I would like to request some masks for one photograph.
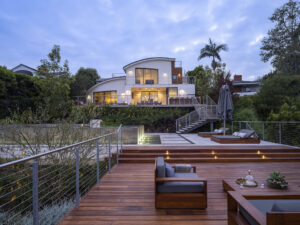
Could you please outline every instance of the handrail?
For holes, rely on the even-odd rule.
[[[65,150],[71,148],[84,144],[100,139],[111,135],[119,132],[122,127],[122,124],[121,124],[116,131],[110,133],[97,137],[83,141],[73,144],[58,148],[55,149],[47,152],[41,153],[31,156],[21,159],[17,160],[2,164],[0,164],[0,169],[3,168],[24,162],[45,156],[51,154]]]

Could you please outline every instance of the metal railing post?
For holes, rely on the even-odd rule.
[[[231,129],[231,133],[233,133],[233,120],[232,122]]]
[[[121,124],[120,133],[121,143],[120,152],[122,152],[123,148],[122,150],[123,145],[123,141],[122,132],[123,127]]]
[[[75,198],[76,202],[75,204],[77,209],[78,207],[79,209],[79,201],[80,197],[79,190],[79,149],[77,146],[75,150],[76,158],[76,200]]]
[[[97,169],[96,173],[97,179],[97,184],[99,184],[99,153],[100,151],[99,142],[97,139],[96,144],[97,155],[96,153],[97,160],[96,158],[97,164]]]
[[[178,131],[178,120],[176,120],[176,131]]]
[[[108,160],[108,170],[110,173],[111,165],[111,135],[109,135],[109,144],[108,148],[109,146]]]
[[[32,185],[33,209],[33,225],[38,225],[39,223],[39,208],[38,191],[38,162],[35,160],[32,164]]]
[[[281,122],[279,122],[279,141],[280,145],[282,142],[281,137],[282,139],[281,134]]]
[[[239,122],[239,130],[241,130],[241,122]]]
[[[187,117],[186,115],[185,120],[186,126],[184,127],[187,127]]]
[[[264,120],[262,123],[262,140],[264,140]]]
[[[116,146],[117,150],[116,157],[116,162],[118,165],[119,152],[119,148],[118,141],[119,141],[118,138],[119,140],[118,136],[118,132],[116,132]]]

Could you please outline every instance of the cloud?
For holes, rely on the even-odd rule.
[[[262,34],[260,34],[256,36],[253,40],[249,42],[249,45],[252,46],[257,45],[264,37],[264,35]]]
[[[186,47],[182,46],[178,47],[175,47],[173,51],[175,53],[179,52],[187,50],[186,49]]]
[[[217,29],[219,27],[216,25],[214,25],[210,27],[209,30],[209,31],[213,31]]]

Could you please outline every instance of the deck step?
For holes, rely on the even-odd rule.
[[[262,163],[269,162],[300,162],[300,157],[280,157],[276,158],[268,157],[263,159],[263,158],[254,157],[242,158],[238,157],[224,158],[219,157],[215,159],[214,157],[206,158],[202,157],[204,158],[179,158],[181,159],[175,158],[165,158],[165,161],[169,163],[200,163],[204,162],[211,163],[232,162],[232,163],[251,162],[264,162]],[[118,163],[153,163],[155,162],[155,158],[120,158]]]

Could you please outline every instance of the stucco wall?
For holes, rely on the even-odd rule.
[[[118,103],[120,98],[121,100],[121,95],[125,93],[125,77],[121,79],[120,79],[104,81],[103,83],[100,83],[96,85],[91,89],[88,92],[87,97],[88,101],[90,98],[92,102],[93,100],[93,94],[94,92],[107,91],[117,91],[118,99]],[[88,97],[89,96],[91,97]]]
[[[138,68],[145,68],[158,69],[158,84],[172,84],[171,75],[172,77],[171,70],[171,61],[159,60],[150,60],[152,61],[142,62],[131,66],[126,69],[126,74],[127,80],[126,84],[129,85],[136,85],[135,82],[135,69]]]

